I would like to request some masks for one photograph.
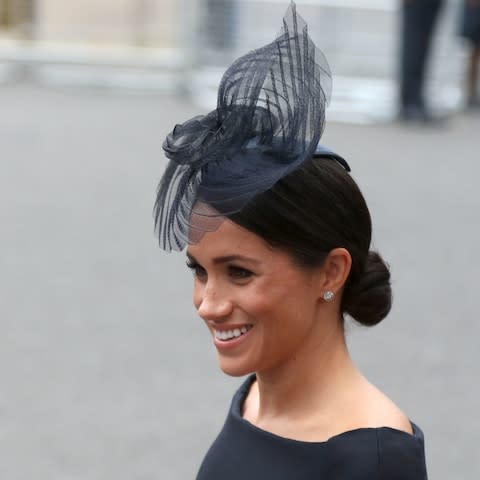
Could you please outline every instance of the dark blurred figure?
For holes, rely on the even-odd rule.
[[[469,45],[469,50],[466,73],[466,103],[467,109],[471,109],[480,110],[480,97],[478,89],[478,82],[480,58],[480,0],[464,0],[460,33],[467,41]]]
[[[412,122],[435,123],[438,119],[432,116],[426,104],[424,96],[425,73],[431,47],[431,42],[443,0],[402,0],[401,25],[400,85],[400,105],[399,118],[403,121]]]

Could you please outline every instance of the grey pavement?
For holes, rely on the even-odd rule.
[[[233,392],[241,380],[228,378],[219,371],[209,337],[191,304],[191,280],[182,255],[162,253],[155,244],[151,214],[156,184],[165,165],[160,144],[173,125],[200,111],[183,99],[163,96],[41,89],[26,85],[0,87],[0,479],[14,480],[154,480],[193,479],[202,457],[222,424]],[[374,224],[374,243],[391,265],[395,297],[394,309],[386,321],[370,330],[350,324],[347,334],[353,355],[367,376],[393,398],[424,431],[431,480],[480,479],[479,350],[479,238],[480,117],[458,113],[445,129],[433,130],[403,127],[393,124],[363,126],[329,123],[322,142],[346,156],[371,208]]]

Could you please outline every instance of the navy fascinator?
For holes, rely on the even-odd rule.
[[[325,109],[330,97],[332,80],[328,62],[309,37],[306,23],[296,12],[293,1],[285,14],[281,31],[273,42],[241,57],[230,66],[222,78],[218,93],[217,108],[205,115],[195,117],[175,127],[164,142],[163,147],[169,163],[158,187],[154,210],[155,226],[161,248],[165,250],[182,250],[186,245],[198,242],[204,233],[216,229],[225,217],[239,211],[258,194],[268,190],[280,179],[314,156],[333,157],[349,170],[345,160],[318,144],[325,125]]]

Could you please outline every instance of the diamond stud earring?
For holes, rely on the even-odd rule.
[[[327,291],[323,294],[323,298],[326,302],[330,302],[332,301],[334,297],[334,294],[331,290]]]

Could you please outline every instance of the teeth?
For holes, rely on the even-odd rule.
[[[214,334],[216,338],[224,341],[239,337],[244,334],[252,328],[252,327],[253,326],[249,325],[248,326],[244,326],[240,328],[236,328],[232,330],[226,330],[222,331],[214,330]]]

